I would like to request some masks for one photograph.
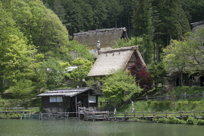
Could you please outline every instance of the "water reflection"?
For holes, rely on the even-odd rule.
[[[142,123],[128,122],[89,122],[72,120],[58,121],[49,121],[29,120],[0,120],[0,136],[203,136],[204,131],[204,127],[200,126],[177,125],[165,124]]]

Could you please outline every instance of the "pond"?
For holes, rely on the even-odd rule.
[[[202,126],[179,125],[169,124],[144,123],[128,122],[92,122],[72,120],[43,121],[39,120],[0,120],[0,136],[203,136],[204,132],[204,127]]]

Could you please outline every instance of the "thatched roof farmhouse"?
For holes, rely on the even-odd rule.
[[[199,29],[202,28],[204,28],[204,21],[201,21],[192,23],[191,22],[192,30],[194,32]]]
[[[125,70],[129,68],[132,65],[138,63],[136,62],[140,62],[139,64],[143,66],[141,67],[146,67],[146,65],[139,51],[138,50],[137,46],[133,46],[131,47],[125,47],[121,48],[113,49],[106,51],[101,51],[96,60],[92,68],[88,74],[89,78],[90,77],[104,76],[112,74],[117,71],[121,70]]]
[[[101,45],[102,45],[101,48],[108,47],[110,47],[114,45],[116,41],[122,38],[127,38],[127,35],[126,28],[122,27],[124,28],[116,28],[102,29],[90,30],[86,32],[84,32],[74,33],[74,38],[72,38],[82,44],[86,45],[91,49],[95,49],[95,48],[97,41],[100,41]]]

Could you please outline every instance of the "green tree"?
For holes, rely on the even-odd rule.
[[[187,72],[186,71],[186,69],[190,60],[189,59],[190,52],[188,51],[188,47],[187,43],[183,41],[179,41],[173,40],[169,46],[165,49],[164,48],[164,53],[165,55],[163,59],[163,62],[166,70],[170,73],[178,72],[180,75],[180,84],[183,85],[183,73]]]
[[[183,6],[184,10],[188,16],[188,18],[190,21],[191,22],[195,22],[199,21],[204,20],[204,17],[202,13],[203,13],[204,9],[204,0],[183,0],[181,1]]]
[[[144,53],[143,56],[146,62],[146,63],[150,63],[152,61],[153,53],[153,46],[154,30],[153,19],[153,15],[152,0],[138,0],[140,1],[135,1],[135,6],[133,12],[132,22],[133,28],[133,33],[138,36],[142,36],[143,38],[143,49]]]
[[[126,72],[118,72],[110,76],[105,79],[104,78],[102,89],[103,94],[106,100],[106,101],[110,102],[111,106],[116,107],[123,102],[129,100],[134,94],[142,91],[142,89],[137,85],[136,84],[135,78],[128,73]]]
[[[87,77],[87,75],[91,68],[93,64],[92,62],[86,59],[82,58],[78,58],[74,59],[71,63],[72,66],[74,66],[78,67],[74,70],[66,74],[67,77],[71,80],[75,82],[75,85],[83,86],[84,82],[83,80]]]
[[[12,13],[12,16],[16,23],[16,24],[24,34],[29,40],[30,43],[36,45],[34,46],[40,47],[37,49],[41,52],[45,53],[49,51],[55,52],[59,52],[58,49],[62,46],[66,46],[68,42],[68,34],[67,30],[62,24],[59,18],[50,10],[46,8],[40,0],[29,0],[31,1],[26,0],[10,1],[10,3],[4,1],[4,5],[8,11]]]
[[[159,0],[161,1],[154,0],[153,3],[154,10],[157,14],[158,15],[154,16],[158,18],[156,23],[155,26],[155,37],[158,42],[162,43],[162,44],[164,47],[168,45],[171,39],[182,39],[183,35],[190,30],[189,22],[187,16],[183,10],[181,1],[177,0]]]
[[[10,86],[14,86],[19,80],[30,79],[31,79],[34,74],[35,74],[34,69],[38,68],[38,57],[42,55],[38,54],[36,49],[35,46],[29,44],[26,38],[20,31],[16,25],[16,24],[12,17],[12,14],[3,9],[1,2],[0,4],[0,17],[1,21],[0,26],[1,30],[0,39],[0,68],[1,66],[0,72],[0,76],[1,92],[10,87]]]
[[[180,74],[180,84],[183,85],[183,76],[182,78],[183,73],[193,74],[194,73],[198,73],[199,71],[203,71],[204,63],[203,41],[204,37],[203,38],[204,30],[204,29],[200,29],[198,32],[191,34],[184,39],[186,40],[180,41],[173,40],[169,46],[165,49],[164,50],[164,55],[163,62],[166,70],[170,73],[176,72]]]
[[[39,73],[45,73],[44,77],[46,82],[47,88],[49,89],[53,89],[58,88],[64,86],[64,67],[61,65],[59,60],[55,58],[54,58],[50,57],[52,58],[47,59],[43,64],[40,70],[42,71]]]

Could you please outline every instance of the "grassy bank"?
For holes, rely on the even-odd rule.
[[[158,118],[160,119],[156,118],[152,118],[154,119],[151,121],[148,120],[148,121],[137,119],[130,120],[130,121],[143,122],[151,122],[158,123],[173,124],[180,124],[195,125],[204,125],[204,120],[198,119],[196,119],[192,117],[187,118],[186,120],[182,119],[180,119],[173,117],[170,117],[166,118]]]
[[[10,113],[8,114],[0,114],[0,119],[20,119],[22,116],[22,114],[18,113]]]
[[[164,112],[173,111],[171,112],[178,111],[204,111],[204,100],[194,101],[187,100],[171,101],[167,100],[165,101],[142,101],[134,102],[133,104],[129,104],[121,106],[118,110],[118,111],[123,112],[131,112],[133,108],[135,111],[139,111],[154,112]]]
[[[132,112],[133,110],[137,112],[156,112],[160,113],[164,112],[177,112],[184,111],[182,112],[200,111],[204,111],[204,100],[199,100],[195,101],[191,100],[187,100],[171,101],[168,100],[164,101],[141,101],[135,102],[131,104],[124,105],[117,109],[118,112]],[[175,117],[166,117],[162,118],[153,118],[151,122],[160,123],[175,124],[179,124],[198,125],[204,125],[204,120],[200,119],[197,119],[193,117],[189,117],[181,119],[179,119]],[[142,122],[145,120],[134,119],[132,121]],[[203,116],[203,113],[199,115],[199,116]],[[148,121],[149,123],[149,120]]]

